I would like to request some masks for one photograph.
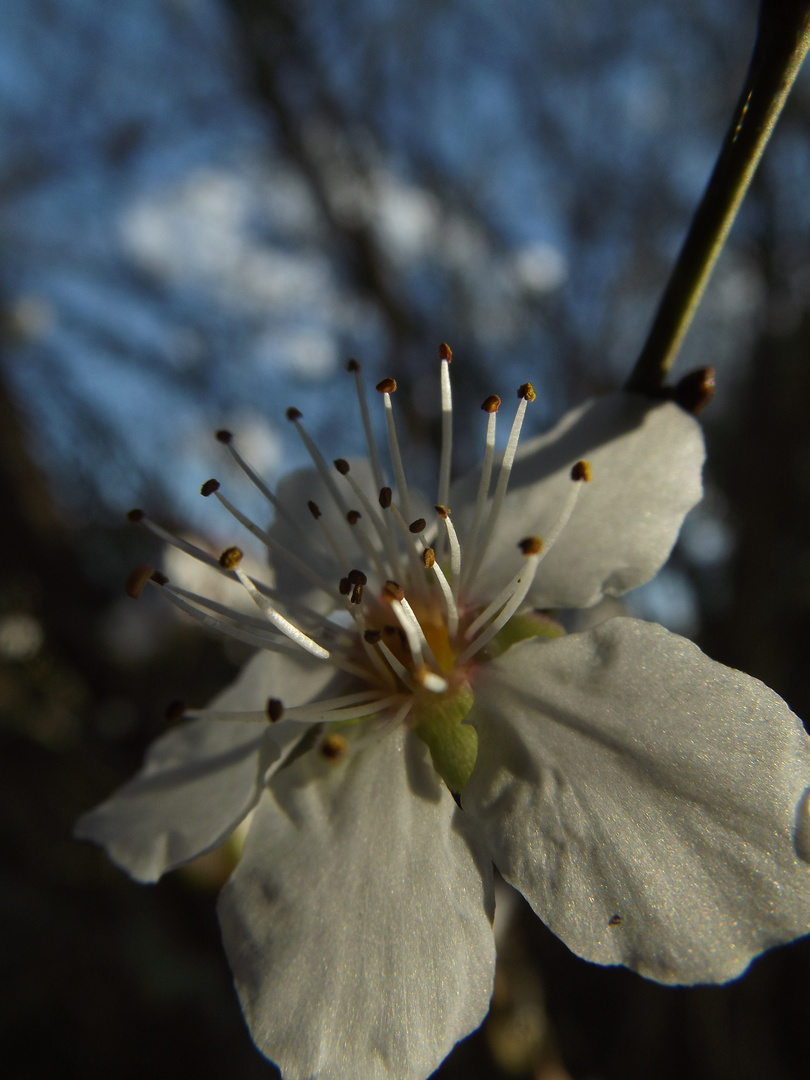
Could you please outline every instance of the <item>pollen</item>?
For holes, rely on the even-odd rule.
[[[544,543],[541,537],[538,536],[526,537],[517,544],[522,553],[527,556],[538,555],[543,551]]]
[[[135,599],[139,598],[153,574],[153,567],[147,564],[141,564],[134,569],[128,576],[125,583],[125,590],[127,595],[131,598]]]
[[[332,732],[326,735],[321,745],[321,752],[326,759],[333,763],[339,762],[346,754],[348,747],[348,742],[345,737],[335,732]]]
[[[277,698],[271,697],[267,700],[266,711],[268,718],[271,723],[275,723],[281,719],[284,712],[284,708],[281,700]]]
[[[224,569],[230,571],[235,569],[240,565],[243,555],[241,549],[236,546],[231,546],[224,550],[219,557],[219,565]]]
[[[586,460],[580,460],[571,468],[571,479],[576,482],[590,482],[592,478],[592,471],[590,462]]]
[[[536,400],[536,393],[533,386],[530,382],[526,382],[519,387],[517,393],[518,398],[525,400],[528,402],[532,402]]]

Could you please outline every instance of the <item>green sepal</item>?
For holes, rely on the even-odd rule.
[[[429,748],[434,767],[452,793],[460,793],[469,779],[476,762],[478,739],[475,729],[463,722],[474,704],[474,696],[468,685],[450,693],[432,696],[432,700],[424,699],[416,703],[410,713],[410,720],[415,732]]]
[[[506,624],[495,636],[482,651],[481,656],[482,661],[491,661],[500,656],[517,643],[533,638],[552,639],[565,636],[566,632],[562,625],[545,612],[533,611],[514,616]]]

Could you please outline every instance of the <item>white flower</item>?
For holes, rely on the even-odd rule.
[[[393,380],[381,382],[396,488],[386,488],[356,363],[354,370],[371,460],[327,467],[293,409],[289,413],[317,467],[289,478],[274,495],[251,470],[226,432],[219,437],[277,509],[268,533],[243,517],[212,481],[205,486],[269,547],[275,585],[257,585],[243,572],[238,549],[225,551],[219,567],[246,588],[258,605],[255,618],[175,588],[158,574],[152,580],[189,613],[261,648],[232,687],[152,747],[142,773],[78,824],[78,835],[97,841],[137,880],[149,881],[219,844],[254,809],[243,857],[219,900],[224,940],[252,1037],[288,1080],[415,1080],[426,1077],[486,1013],[493,983],[493,863],[573,951],[593,962],[624,965],[664,983],[719,982],[738,976],[757,953],[810,931],[810,743],[798,719],[767,686],[707,659],[693,644],[652,624],[617,617],[586,633],[568,635],[541,610],[590,605],[648,580],[668,557],[686,511],[700,498],[703,443],[697,423],[676,405],[616,394],[570,413],[551,433],[517,448],[522,418],[534,391],[522,386],[508,445],[499,463],[493,452],[498,399],[488,399],[484,462],[476,473],[450,488],[451,405],[448,349],[442,349],[443,445],[436,511],[428,512],[407,484],[392,411]],[[136,593],[149,576],[148,567],[130,583]]]

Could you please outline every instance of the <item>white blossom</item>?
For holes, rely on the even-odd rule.
[[[233,686],[153,744],[142,773],[78,823],[77,834],[97,842],[137,880],[149,882],[219,844],[253,811],[245,850],[218,903],[225,944],[252,1038],[288,1080],[422,1080],[485,1017],[494,967],[492,863],[571,949],[592,962],[624,965],[663,983],[723,982],[740,974],[758,952],[810,932],[810,740],[785,703],[757,680],[713,662],[690,642],[652,624],[620,616],[583,633],[566,635],[551,613],[618,595],[652,577],[668,557],[686,513],[700,498],[703,443],[697,422],[674,404],[617,394],[572,411],[551,433],[518,446],[532,387],[522,386],[505,451],[494,453],[499,398],[487,398],[483,462],[472,475],[450,485],[452,422],[449,350],[442,347],[443,442],[435,509],[408,485],[393,407],[394,380],[379,383],[386,415],[393,489],[383,471],[357,364],[353,364],[370,461],[326,463],[294,409],[287,413],[313,456],[314,469],[292,475],[273,493],[242,457],[228,432],[219,437],[274,507],[269,530],[248,520],[213,480],[203,487],[268,547],[273,583],[250,579],[234,546],[216,560],[180,540],[175,542],[233,579],[257,603],[254,617],[180,589],[146,567],[130,583],[135,593],[149,580],[192,616],[259,648]]]

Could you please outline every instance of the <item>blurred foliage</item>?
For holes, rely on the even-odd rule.
[[[162,558],[159,544],[121,521],[131,504],[146,504],[160,520],[222,538],[226,527],[196,495],[201,480],[223,467],[211,431],[233,427],[271,478],[302,460],[282,414],[295,401],[330,451],[347,455],[361,448],[359,430],[343,420],[351,389],[342,361],[357,354],[372,375],[396,374],[419,470],[431,461],[438,420],[424,391],[436,378],[436,343],[450,340],[461,410],[530,377],[540,392],[532,423],[539,428],[584,395],[619,385],[630,369],[728,119],[747,61],[756,15],[755,0],[582,0],[558,5],[362,0],[338,7],[319,0],[149,0],[119,7],[94,0],[6,0],[0,49],[0,308],[3,317],[0,368],[0,771],[3,1071],[10,1079],[273,1075],[243,1030],[204,876],[174,875],[153,889],[135,888],[96,851],[69,839],[74,818],[134,772],[173,698],[200,704],[230,679],[243,656],[196,632],[147,595],[134,606],[120,588],[132,564]],[[637,610],[694,634],[713,656],[763,678],[809,718],[810,428],[806,421],[810,316],[810,83],[803,73],[685,347],[680,372],[712,362],[719,370],[719,396],[706,418],[710,455],[706,499],[660,580],[640,591]],[[493,1018],[442,1067],[441,1077],[717,1079],[806,1077],[810,957],[807,941],[766,957],[730,988],[670,990],[577,961],[519,904],[504,931]],[[477,448],[459,445],[456,466],[468,464]]]

